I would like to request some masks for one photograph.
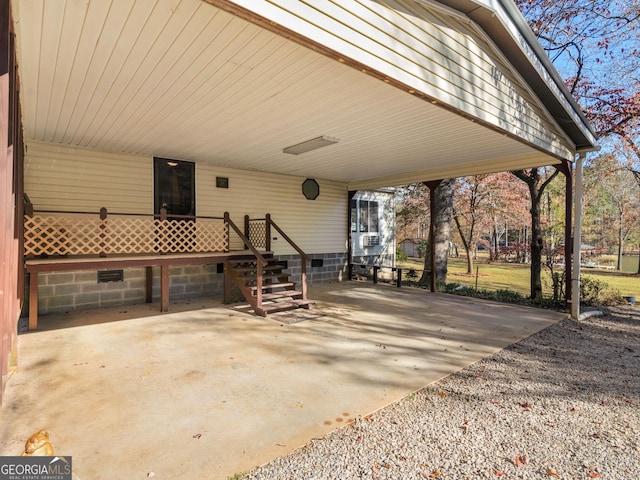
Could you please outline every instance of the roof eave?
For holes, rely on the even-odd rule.
[[[541,46],[517,6],[511,0],[437,0],[438,2],[462,13],[475,22],[499,47],[507,58],[528,82],[530,86],[559,124],[575,144],[577,150],[589,150],[597,147],[597,135],[577,102],[566,87],[562,78]],[[435,0],[418,0],[427,3]],[[536,67],[535,62],[540,62]]]

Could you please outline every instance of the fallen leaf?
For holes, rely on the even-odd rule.
[[[550,468],[546,469],[546,474],[549,476],[555,477],[556,478],[560,478],[560,476],[556,469],[554,468]]]
[[[435,469],[429,476],[429,478],[439,478],[441,474],[440,470],[439,469]]]
[[[503,402],[499,401],[493,400],[490,402],[495,405],[499,405]]]
[[[497,476],[501,476],[505,475],[505,472],[497,470],[496,469],[495,473]]]
[[[445,392],[440,392],[440,394],[439,394],[441,398],[443,398],[447,396],[447,393]]]
[[[372,470],[374,473],[378,473],[379,471],[379,467],[377,465],[373,465],[375,466],[372,466]]]
[[[516,455],[514,464],[515,462],[516,467],[520,467],[518,466],[523,465],[528,464],[526,455]]]
[[[599,473],[595,472],[591,472],[586,475],[590,478],[601,478],[601,475]]]
[[[519,402],[519,405],[523,408],[527,409],[531,409],[533,405],[531,403],[525,402]]]
[[[580,407],[578,406],[574,406],[569,410],[572,411],[576,411],[580,410]]]

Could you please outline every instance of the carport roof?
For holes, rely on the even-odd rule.
[[[352,190],[558,163],[558,158],[472,119],[419,98],[250,21],[199,0],[161,0],[152,6],[146,2],[105,1],[82,4],[68,1],[62,9],[57,2],[34,0],[13,3],[18,48],[25,141],[42,141],[101,150],[195,161],[230,167],[346,182]],[[575,120],[580,111],[567,112],[566,103],[557,99],[557,85],[523,62],[522,68],[549,109],[578,148],[590,145],[588,125]],[[474,3],[477,10],[465,13],[494,30],[495,40],[503,43],[516,62],[525,57],[508,38],[509,32],[488,20],[491,4],[444,1],[462,12]],[[284,148],[323,134],[341,139],[337,144],[298,156],[283,153]]]

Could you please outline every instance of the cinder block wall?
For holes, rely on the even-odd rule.
[[[123,281],[102,283],[98,283],[97,271],[48,272],[39,274],[38,308],[40,314],[131,304],[145,303],[146,276],[144,268],[123,268]],[[178,266],[170,267],[170,300],[177,300],[205,296],[221,295],[223,287],[223,275],[217,273],[217,264],[198,266]],[[160,300],[160,267],[153,267],[153,277],[152,298],[154,302]]]
[[[39,314],[43,314],[130,304],[139,304],[145,302],[146,277],[144,268],[123,268],[123,281],[102,283],[98,283],[97,271],[47,272],[39,274]],[[190,265],[170,267],[170,301],[201,297],[217,297],[222,301],[224,277],[222,273],[217,273],[218,269],[216,264],[210,265]],[[310,261],[307,265],[308,285],[345,280],[347,275],[346,255],[341,253],[329,254],[314,254],[312,257],[323,266],[312,267]],[[300,258],[296,255],[283,255],[275,258],[287,262],[292,281],[300,286]],[[160,267],[153,267],[152,299],[155,303],[160,300]],[[22,312],[23,316],[28,315],[28,307]],[[29,298],[27,290],[25,298]]]
[[[312,266],[312,262],[307,262],[307,281],[309,285],[339,281],[347,280],[347,255],[343,253],[329,253],[327,254],[315,254],[311,255],[312,259],[317,261],[315,263],[322,263],[322,266]],[[286,261],[288,265],[288,271],[290,274],[290,279],[299,286],[301,279],[301,261],[299,255],[280,255],[275,257],[279,261]]]

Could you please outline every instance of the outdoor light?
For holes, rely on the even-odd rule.
[[[319,137],[311,139],[295,145],[287,147],[283,149],[283,153],[297,155],[329,145],[334,144],[339,142],[338,138],[325,135]]]

